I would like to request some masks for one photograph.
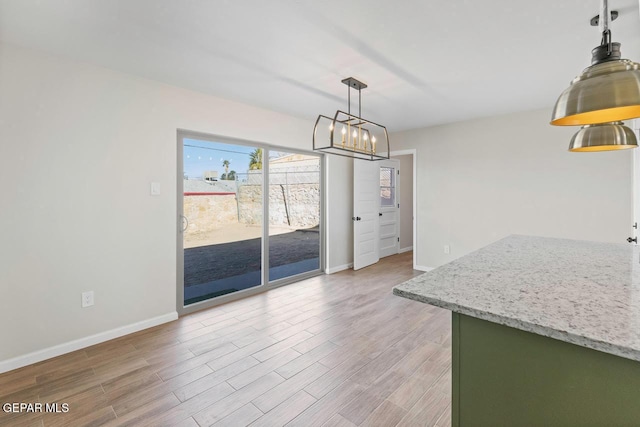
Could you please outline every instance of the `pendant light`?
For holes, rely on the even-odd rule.
[[[352,158],[372,161],[389,159],[390,148],[388,134],[386,127],[363,118],[361,111],[361,90],[367,88],[366,84],[352,77],[342,79],[342,83],[348,86],[348,112],[337,110],[333,117],[319,115],[316,121],[313,132],[313,150]],[[351,88],[358,91],[358,115],[351,113]]]
[[[569,151],[574,152],[588,152],[607,151],[637,148],[637,140],[633,131],[621,122],[614,122],[612,123],[596,124],[584,126],[579,132],[574,135],[570,143]]]
[[[615,122],[640,117],[640,64],[626,59],[621,59],[620,43],[611,42],[611,32],[609,28],[609,20],[610,14],[607,0],[601,0],[601,6],[599,21],[602,37],[601,44],[592,50],[592,65],[584,70],[559,97],[553,111],[551,125],[587,125],[610,122]]]

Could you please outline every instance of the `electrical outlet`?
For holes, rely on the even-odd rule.
[[[94,292],[92,291],[82,292],[82,308],[84,308],[95,305],[94,304]]]
[[[444,248],[444,253],[446,254],[450,254],[450,247],[449,245],[445,245]]]

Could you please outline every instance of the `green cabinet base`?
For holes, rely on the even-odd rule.
[[[453,312],[452,405],[452,426],[480,426],[528,426],[563,426],[640,426],[640,362],[627,359]]]

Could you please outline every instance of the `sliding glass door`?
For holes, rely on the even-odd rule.
[[[178,211],[180,222],[178,237],[178,286],[179,310],[183,313],[263,290],[268,286],[276,286],[320,273],[322,268],[321,251],[322,240],[321,201],[322,164],[320,156],[308,153],[284,151],[267,146],[182,132],[179,135],[179,148]]]
[[[269,154],[268,174],[269,188],[269,280],[273,281],[320,269],[320,194],[321,163],[318,156],[271,150]]]
[[[261,150],[255,147],[205,141],[193,139],[184,139],[183,148],[183,214],[184,282],[184,306],[190,304],[262,285],[262,169],[248,169],[253,165],[252,160]],[[247,171],[239,181],[236,169]]]

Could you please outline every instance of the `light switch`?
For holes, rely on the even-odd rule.
[[[158,182],[151,182],[150,189],[151,195],[154,196],[159,196],[161,192],[160,183]]]

